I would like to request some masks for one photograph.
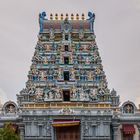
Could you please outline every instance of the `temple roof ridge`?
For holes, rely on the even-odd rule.
[[[70,17],[69,19],[69,14],[67,12],[64,17],[64,14],[60,14],[60,15],[59,17],[57,13],[53,15],[51,12],[50,17],[49,19],[46,13],[47,12],[43,12],[39,14],[39,18],[40,32],[41,33],[46,29],[54,28],[55,29],[60,29],[63,23],[63,22],[68,21],[69,21],[69,22],[72,26],[74,28],[79,29],[79,27],[81,28],[88,29],[92,31],[93,31],[93,25],[95,18],[95,14],[91,12],[88,12],[88,17],[86,20],[85,17],[84,13],[81,14],[81,18],[79,15],[80,14],[75,14],[75,17],[73,13],[71,15],[70,13]],[[52,22],[55,22],[55,25],[52,24]]]

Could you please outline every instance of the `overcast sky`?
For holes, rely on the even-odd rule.
[[[39,29],[38,20],[38,14],[42,11],[46,11],[48,15],[51,13],[58,13],[59,15],[62,13],[80,13],[78,14],[85,13],[86,16],[89,11],[94,11],[96,15],[95,26],[96,40],[99,50],[100,55],[102,59],[102,63],[106,74],[109,88],[110,89],[114,88],[121,97],[121,103],[128,100],[134,101],[136,105],[140,104],[140,37],[140,0],[10,0],[0,0],[0,94],[2,102],[9,100],[13,100],[16,101],[16,94],[25,87],[25,83],[27,80],[27,75],[30,68],[32,58],[37,41],[37,37]]]

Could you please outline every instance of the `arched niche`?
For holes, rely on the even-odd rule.
[[[5,114],[17,114],[18,110],[18,108],[15,102],[11,101],[9,101],[5,103],[2,108],[2,112]]]
[[[128,114],[132,115],[130,114],[135,114],[135,113],[137,109],[134,103],[130,101],[128,101],[124,103],[123,104],[121,108],[122,115],[123,114],[125,114],[130,115]]]

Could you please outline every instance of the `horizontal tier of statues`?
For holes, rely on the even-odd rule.
[[[70,44],[69,45],[68,50],[69,52],[73,52],[73,53],[77,51],[88,52],[92,51],[93,52],[98,53],[97,49],[98,50],[95,40],[91,42],[87,44],[86,45],[86,41],[85,44],[78,42],[80,43]],[[65,45],[62,43],[53,43],[55,42],[51,43],[47,44],[47,43],[38,42],[36,47],[36,51],[40,51],[41,53],[43,50],[44,54],[45,52],[58,51],[65,51]]]
[[[23,95],[25,94],[30,96],[30,95],[34,97],[34,101],[63,101],[63,89],[57,88],[52,88],[46,87],[44,88],[40,87],[36,87],[32,85],[32,86],[26,88],[21,91],[22,96]],[[74,87],[69,90],[70,101],[97,101],[103,96],[108,95],[109,91],[107,88],[94,88],[92,89],[87,87],[83,88],[74,88]]]
[[[74,81],[72,80],[81,81],[91,81],[96,82],[98,83],[102,81],[105,82],[106,80],[106,78],[103,71],[102,71],[98,68],[97,67],[94,71],[93,69],[91,70],[76,70],[72,68],[68,69],[70,70],[66,70],[69,72],[69,81]],[[51,69],[47,69],[38,71],[37,69],[34,69],[30,71],[28,76],[29,80],[34,81],[32,82],[47,81],[53,81],[62,80],[63,82],[64,78],[64,74],[65,70],[63,68],[59,68],[55,70]]]

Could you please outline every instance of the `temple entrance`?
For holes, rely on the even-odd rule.
[[[54,126],[55,134],[55,140],[80,140],[80,121],[78,120],[54,120],[54,122],[52,124],[53,128]]]
[[[57,127],[56,130],[56,140],[80,140],[80,127],[78,126],[68,126],[66,127]]]

